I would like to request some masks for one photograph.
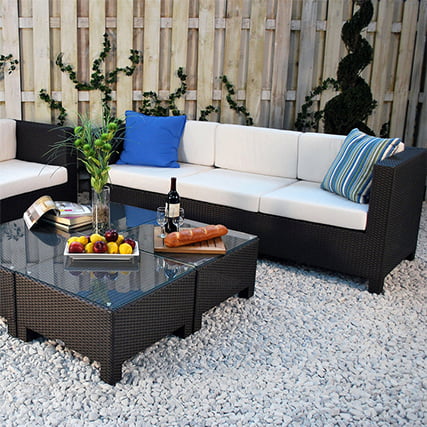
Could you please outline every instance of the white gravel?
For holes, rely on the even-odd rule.
[[[270,426],[388,426],[392,425],[427,426],[426,314],[427,308],[427,208],[425,204],[416,259],[412,262],[404,261],[387,277],[384,295],[369,294],[363,281],[341,275],[261,260],[258,264],[255,296],[249,300],[232,298],[206,314],[200,331],[183,340],[176,337],[166,338],[124,364],[123,380],[114,387],[100,381],[96,364],[52,341],[23,342],[8,335],[6,324],[0,320],[0,426]]]

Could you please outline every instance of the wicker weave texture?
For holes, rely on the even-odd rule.
[[[18,332],[18,338],[28,341],[38,334],[48,338],[61,340],[69,347],[101,363],[100,377],[107,383],[114,384],[121,379],[123,362],[168,334],[176,333],[184,337],[192,332],[193,311],[196,273],[192,272],[117,310],[112,311],[39,282],[30,279],[20,274],[16,274],[16,289]]]
[[[14,273],[6,270],[0,267],[0,316],[6,318],[8,325],[8,331],[10,335],[17,336],[16,311]]]
[[[198,269],[197,274],[197,278],[195,300],[193,331],[201,329],[202,314],[211,308],[216,306],[230,297],[237,294],[242,297],[249,298],[254,294],[256,267],[256,263],[258,252],[258,239],[254,239],[244,246],[233,252],[228,253],[223,257],[218,257],[212,262]]]

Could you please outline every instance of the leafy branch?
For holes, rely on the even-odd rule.
[[[3,69],[8,63],[8,74],[11,74],[16,68],[19,62],[17,59],[13,59],[13,55],[11,54],[5,55],[1,54],[0,57],[0,70]]]
[[[137,50],[131,49],[129,59],[132,65],[124,67],[118,67],[107,73],[103,73],[103,66],[107,57],[111,50],[111,43],[106,32],[104,35],[103,49],[99,54],[97,58],[93,61],[90,81],[86,82],[78,81],[77,74],[72,65],[63,63],[63,52],[58,54],[55,62],[61,71],[68,74],[69,78],[74,84],[77,90],[88,90],[86,91],[99,90],[102,94],[102,100],[103,114],[104,118],[110,117],[111,109],[110,104],[112,100],[112,85],[117,82],[119,73],[123,73],[127,76],[131,76],[134,72],[138,64],[142,61],[142,57]],[[49,104],[51,109],[58,109],[60,112],[59,118],[61,126],[64,122],[67,114],[61,103],[53,100],[44,88],[39,93],[40,98]]]

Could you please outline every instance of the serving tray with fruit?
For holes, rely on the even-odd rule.
[[[138,242],[130,238],[126,238],[115,230],[109,230],[103,235],[94,233],[88,236],[71,236],[68,240],[64,250],[64,256],[74,259],[85,260],[102,260],[127,261],[139,256]]]

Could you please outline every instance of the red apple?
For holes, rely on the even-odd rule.
[[[107,252],[107,246],[106,242],[102,241],[96,241],[94,244],[93,248],[95,253],[103,253]]]
[[[104,236],[107,242],[114,242],[116,241],[118,237],[118,233],[116,230],[112,229],[105,232],[105,236]]]
[[[124,239],[123,243],[128,243],[132,248],[133,249],[134,249],[136,244],[135,240],[134,240],[130,238],[125,238],[127,239]]]
[[[77,241],[76,241],[69,243],[69,252],[72,253],[83,253],[84,251],[84,245],[81,243]]]

